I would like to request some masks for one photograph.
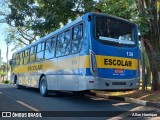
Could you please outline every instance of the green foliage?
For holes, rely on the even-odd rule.
[[[63,25],[69,22],[68,21],[68,20],[72,20],[74,19],[81,14],[90,11],[94,9],[94,4],[97,3],[93,1],[95,0],[25,0],[21,1],[17,0],[10,0],[11,5],[9,7],[11,11],[11,12],[6,18],[8,24],[17,27],[22,27],[27,29],[27,31],[33,31],[33,34],[37,36],[43,36],[57,29],[63,24]]]
[[[147,10],[143,11],[143,13],[139,13],[137,6],[137,2],[134,0],[101,0],[97,5],[96,7],[100,9],[101,9],[102,12],[108,14],[120,17],[137,23],[138,24],[141,35],[143,35],[149,31],[150,29],[149,21],[149,17],[150,16],[146,15]]]
[[[141,12],[143,13],[139,13],[138,19],[136,20],[137,24],[138,22],[139,28],[141,35],[145,35],[146,33],[150,31],[150,26],[149,19],[150,19],[148,15],[147,16],[146,11]]]
[[[8,74],[5,72],[1,72],[0,75],[1,78],[2,76],[3,80],[4,82],[4,77]]]
[[[19,33],[18,29],[20,29],[20,27],[16,28],[17,27],[10,27],[12,26],[8,27],[7,31],[8,33],[8,38],[5,39],[6,43],[8,42],[10,46],[10,44],[14,45],[14,48],[11,50],[13,50],[24,47],[24,46],[29,44],[29,40],[30,41],[34,38],[30,37],[34,35],[28,34],[27,33],[28,37],[27,37],[24,33],[22,38],[21,34],[22,35],[21,33]],[[25,40],[23,37],[25,36]],[[23,29],[22,26],[21,29]]]
[[[66,24],[68,21],[68,19],[74,19],[76,16],[76,14],[70,10],[74,7],[74,1],[72,0],[62,0],[64,1],[56,0],[49,0],[43,1],[45,0],[39,0],[37,4],[40,4],[35,9],[37,19],[34,22],[31,29],[37,32],[36,33],[36,34],[41,35],[43,35],[42,36],[55,30],[60,27],[61,24],[59,23]]]
[[[2,71],[5,72],[7,71],[7,63],[4,62],[1,66]],[[8,69],[9,71],[10,67],[8,64]]]
[[[7,67],[4,63],[1,67],[2,71],[7,71]]]
[[[0,73],[1,77],[4,77],[8,74],[6,72],[2,72]]]
[[[15,48],[14,46],[13,50],[20,48],[31,43],[40,37],[42,37],[51,32],[54,31],[59,28],[63,25],[67,24],[69,20],[73,20],[78,16],[90,11],[94,11],[94,10],[96,3],[94,0],[25,0],[21,1],[17,0],[6,0],[10,2],[9,5],[10,12],[7,13],[10,13],[5,15],[6,22],[10,25],[10,28],[5,32],[5,36],[7,31],[8,35],[9,34],[10,39],[9,40],[10,43],[14,44]],[[8,41],[8,39],[5,40]]]
[[[136,7],[135,2],[135,0],[101,0],[97,5],[98,8],[102,10],[101,11],[107,14],[108,14],[124,18],[130,20],[134,20],[137,15]]]
[[[9,84],[11,82],[9,80],[5,80],[4,82],[5,84]]]

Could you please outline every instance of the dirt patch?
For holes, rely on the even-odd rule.
[[[143,100],[154,102],[160,102],[160,92],[145,90],[147,91],[139,90],[135,90],[133,91],[118,92],[112,92],[100,91],[98,92],[103,92],[105,94],[112,96],[119,96],[123,97],[134,98],[138,99]]]

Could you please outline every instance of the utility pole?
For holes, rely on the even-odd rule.
[[[0,65],[2,65],[2,61],[1,52],[1,48],[0,50]]]
[[[1,48],[0,51],[0,71],[1,73],[2,65],[2,61],[1,52]]]
[[[6,80],[8,80],[8,53],[9,49],[8,51],[9,47],[9,40],[10,34],[8,34],[7,37],[7,51],[6,55],[7,61],[7,76]]]

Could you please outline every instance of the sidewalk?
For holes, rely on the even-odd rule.
[[[146,91],[138,90],[134,90],[134,91],[118,92],[114,92],[98,91],[90,91],[94,94],[99,97],[101,97],[109,99],[124,101],[138,104],[145,106],[155,107],[160,109],[160,92]]]

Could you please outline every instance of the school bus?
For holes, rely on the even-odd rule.
[[[40,89],[40,93],[42,96],[46,96],[49,90],[60,91],[58,90],[67,91],[76,91],[99,90],[133,90],[139,88],[140,79],[139,64],[139,60],[138,29],[137,25],[124,19],[108,15],[102,13],[98,13],[90,12],[80,17],[59,29],[49,34],[27,46],[19,50],[13,54],[11,62],[12,70],[11,80],[19,89],[23,86],[38,88]]]

